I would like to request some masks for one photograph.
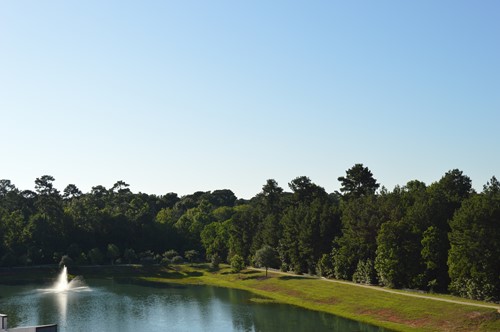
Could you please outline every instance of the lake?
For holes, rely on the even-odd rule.
[[[60,332],[139,331],[153,332],[158,331],[307,331],[348,331],[381,332],[387,330],[334,316],[303,309],[293,306],[266,302],[252,294],[244,291],[206,286],[183,286],[169,285],[162,288],[122,283],[110,280],[86,280],[89,288],[59,293],[44,291],[43,287],[30,285],[16,286],[0,285],[0,312],[9,315],[9,327],[57,323]]]

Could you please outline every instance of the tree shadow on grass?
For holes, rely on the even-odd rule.
[[[193,263],[189,265],[195,268],[207,270],[210,270],[211,268],[210,264],[206,263]]]
[[[254,275],[250,276],[242,278],[244,280],[260,280],[258,281],[263,280],[269,279],[271,278],[270,276],[266,277],[265,275]]]
[[[199,277],[203,275],[203,273],[199,271],[188,271],[186,272],[177,272],[162,274],[161,277],[169,279],[181,279],[191,277]]]
[[[281,280],[296,280],[313,279],[317,279],[317,278],[305,276],[281,276],[277,278]]]

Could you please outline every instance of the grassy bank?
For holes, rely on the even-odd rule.
[[[200,265],[195,267],[189,266],[180,266],[173,268],[126,266],[83,267],[69,270],[73,274],[82,275],[86,278],[107,277],[129,282],[152,283],[203,284],[247,290],[275,301],[295,305],[313,310],[326,312],[399,331],[500,331],[500,314],[495,309],[483,308],[418,298],[413,298],[397,294],[387,293],[347,284],[338,284],[314,278],[308,278],[270,273],[267,279],[261,271],[246,270],[239,274],[232,274],[226,266],[216,273],[209,271],[207,266]],[[53,279],[57,274],[57,268],[32,271],[19,269],[10,272],[0,271],[0,282],[25,281],[41,276],[46,281],[48,273]],[[447,299],[453,298],[447,295]]]

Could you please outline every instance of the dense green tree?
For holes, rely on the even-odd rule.
[[[357,265],[356,269],[353,275],[353,281],[357,283],[368,284],[372,284],[376,281],[375,274],[375,270],[373,262],[370,260],[360,260]]]
[[[383,224],[377,237],[377,247],[375,263],[375,268],[377,272],[379,281],[382,285],[386,286],[399,288],[402,287],[415,288],[415,285],[419,285],[421,276],[418,274],[420,258],[420,243],[415,238],[419,236],[413,232],[411,225],[404,221],[391,221]]]
[[[235,206],[234,205],[237,199],[235,195],[231,190],[227,189],[223,189],[221,190],[216,190],[211,193],[206,195],[207,196],[206,198],[210,204],[216,207],[226,206],[229,207]]]
[[[211,213],[214,221],[223,222],[228,220],[232,218],[232,217],[235,213],[235,209],[232,207],[224,206],[214,209]]]
[[[443,230],[443,229],[436,226],[430,226],[423,232],[421,242],[422,246],[421,255],[426,268],[426,276],[427,286],[433,291],[438,291],[442,292],[446,291],[449,281],[447,265],[447,259],[449,246],[448,237],[448,233]]]
[[[126,195],[131,193],[130,188],[129,190],[130,185],[121,180],[119,180],[112,186],[111,191],[111,192],[123,195]]]
[[[206,254],[207,259],[212,256],[216,254],[220,257],[228,257],[229,251],[229,235],[230,221],[224,222],[215,222],[211,223],[204,227],[204,228],[200,235],[202,244]]]
[[[209,224],[213,221],[211,213],[212,206],[206,201],[202,201],[198,207],[195,207],[188,210],[177,221],[174,226],[183,238],[187,242],[191,244],[190,248],[200,249],[200,251],[202,247],[200,239],[200,235],[205,226]]]
[[[229,257],[237,254],[244,258],[247,263],[250,261],[250,257],[252,254],[252,246],[257,229],[257,226],[259,222],[259,216],[255,208],[250,205],[242,205],[235,208],[236,213],[232,217],[229,222]]]
[[[342,236],[336,239],[334,248],[332,254],[333,254],[335,277],[341,279],[351,280],[359,261],[362,260],[369,260],[374,261],[376,256],[377,242],[377,236],[382,223],[388,220],[387,214],[381,209],[380,198],[373,195],[368,195],[346,201],[342,205]]]
[[[0,197],[4,198],[9,192],[12,192],[17,190],[14,184],[12,184],[10,180],[6,179],[1,179],[0,182]]]
[[[304,176],[300,176],[291,181],[289,184],[290,189],[293,191],[295,200],[298,203],[308,203],[312,202],[315,198],[324,198],[326,195],[325,189],[313,183],[308,177]]]
[[[77,186],[73,184],[68,184],[70,185],[67,185],[63,192],[63,198],[66,199],[78,198],[79,197],[83,194],[82,193],[78,188]]]
[[[496,178],[494,175],[487,183],[487,184],[483,186],[483,193],[487,195],[494,196],[498,196],[500,193],[500,183]]]
[[[283,190],[274,179],[268,179],[263,187],[261,192],[257,196],[260,200],[262,207],[263,211],[267,214],[280,214],[282,210],[282,196]]]
[[[53,195],[59,195],[59,194],[58,190],[53,187],[53,182],[55,181],[54,177],[53,177],[49,175],[44,175],[35,180],[35,189],[39,195],[44,195],[48,196]]]
[[[279,248],[280,254],[286,267],[298,273],[314,273],[316,269],[316,263],[323,254],[329,252],[331,247],[331,243],[340,225],[340,224],[326,197],[322,199],[318,198],[310,203],[304,203],[288,208],[284,216],[281,221],[283,228],[283,235],[280,241]]]
[[[277,251],[268,245],[263,246],[263,247],[256,251],[254,258],[254,261],[257,267],[264,267],[266,270],[266,276],[267,278],[268,268],[271,267],[275,267],[278,263],[278,255]]]
[[[379,185],[373,177],[372,172],[368,168],[363,166],[363,164],[355,164],[353,167],[346,171],[346,177],[339,177],[337,180],[341,182],[341,186],[340,190],[345,196],[349,198],[353,197],[356,198],[367,195],[373,195],[379,187]]]
[[[334,275],[333,259],[331,255],[332,254],[323,254],[317,264],[317,274],[323,277],[330,278],[332,278]]]
[[[0,216],[0,223],[1,227],[0,229],[2,238],[2,244],[5,249],[10,252],[18,256],[22,255],[26,252],[27,246],[31,240],[30,236],[27,232],[27,224],[22,213],[20,211],[16,211],[9,213],[4,211]]]
[[[243,258],[237,254],[235,256],[234,254],[230,261],[231,267],[231,269],[233,273],[237,273],[239,274],[245,267],[245,263]]]
[[[283,203],[283,190],[274,179],[269,179],[263,187],[261,192],[256,196],[257,204],[257,209],[261,222],[258,224],[254,244],[254,248],[259,248],[265,244],[276,247],[279,243],[279,240],[282,236],[282,226],[280,222],[281,218],[282,218],[285,207]]]
[[[451,229],[449,236],[451,247],[448,258],[449,274],[451,279],[450,290],[464,297],[483,300],[500,300],[500,196],[492,190],[481,194],[475,195],[464,201],[462,206],[457,212],[450,223]]]
[[[20,192],[10,180],[2,179],[0,182],[0,208],[2,208],[9,212],[17,210],[26,210],[24,203],[24,198]]]
[[[88,193],[83,193],[73,184],[68,185],[61,195],[53,185],[55,178],[45,175],[35,180],[35,191],[17,189],[9,180],[0,180],[0,266],[57,263],[66,255],[78,264],[102,264],[108,252],[108,243],[124,249],[123,260],[130,263],[139,261],[144,264],[182,260],[178,253],[183,251],[190,262],[190,250],[198,252],[216,265],[223,259],[230,262],[240,256],[246,263],[257,262],[259,250],[264,247],[276,248],[279,258],[272,266],[303,273],[308,272],[366,283],[374,282],[374,268],[380,283],[384,285],[442,291],[450,290],[463,296],[481,299],[499,299],[499,203],[500,184],[494,176],[479,195],[473,191],[470,179],[457,169],[449,171],[438,181],[428,186],[416,180],[390,191],[383,187],[375,194],[379,186],[369,170],[358,163],[341,178],[341,193],[328,194],[306,176],[296,177],[288,184],[292,192],[284,192],[274,180],[267,180],[259,194],[249,200],[237,199],[231,190],[200,191],[180,198],[174,192],[161,196],[131,192],[129,184],[118,180],[110,189],[97,185]],[[108,257],[112,263],[119,256]]]
[[[455,205],[455,209],[456,208],[460,207],[462,201],[467,198],[473,193],[471,179],[467,176],[463,174],[463,172],[457,169],[449,170],[438,182],[439,189],[443,191],[447,198],[449,202]]]

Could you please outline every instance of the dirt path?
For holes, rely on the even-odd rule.
[[[465,302],[457,300],[447,299],[429,296],[396,291],[384,288],[378,286],[374,286],[359,284],[351,282],[343,281],[332,279],[325,279],[327,278],[305,275],[299,275],[291,273],[283,272],[278,270],[274,270],[269,269],[268,272],[276,274],[298,277],[313,278],[324,281],[366,288],[374,290],[405,296],[432,300],[452,303],[471,306],[489,308],[496,309],[500,314],[500,306],[492,304],[484,304]],[[260,271],[265,271],[265,269],[255,268],[250,268],[248,269]]]

